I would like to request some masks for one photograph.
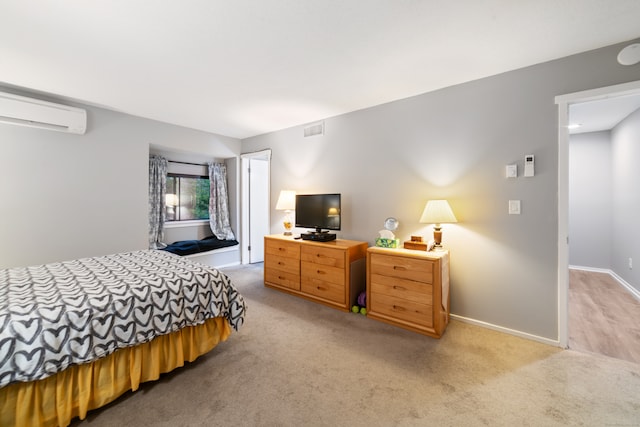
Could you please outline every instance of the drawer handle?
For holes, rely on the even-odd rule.
[[[393,310],[398,311],[405,311],[405,308],[400,306],[394,305],[393,306]]]
[[[316,289],[320,291],[326,291],[327,289],[323,287],[319,286],[317,286]]]
[[[402,266],[394,266],[393,269],[395,270],[399,270],[403,271],[406,270],[406,267]]]
[[[277,277],[281,280],[285,280],[285,277],[281,276],[279,276]]]
[[[281,251],[286,251],[286,249],[281,247],[279,247],[278,250]]]
[[[280,261],[279,260],[278,265],[284,265],[284,263]]]
[[[395,285],[394,284],[393,289],[398,290],[403,290],[403,291],[407,289],[401,286]]]
[[[317,270],[317,274],[325,274],[327,273],[321,270]]]

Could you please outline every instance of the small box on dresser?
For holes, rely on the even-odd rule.
[[[399,248],[394,249],[371,247],[367,251],[367,311],[368,317],[436,338],[441,337],[449,321],[449,251],[429,252]]]

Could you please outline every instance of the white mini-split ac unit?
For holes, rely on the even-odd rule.
[[[78,134],[84,134],[86,130],[86,110],[31,98],[0,92],[0,123],[4,123],[30,127],[47,129]]]

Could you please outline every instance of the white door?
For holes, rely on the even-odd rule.
[[[250,159],[249,174],[249,226],[250,236],[249,263],[256,263],[264,261],[264,236],[269,234],[269,166],[268,161],[261,159]]]
[[[242,264],[264,262],[264,236],[270,233],[270,168],[271,150],[265,150],[260,152],[242,154],[242,238],[241,242],[242,250]]]

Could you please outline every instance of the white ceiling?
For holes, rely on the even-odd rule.
[[[325,118],[639,37],[640,1],[636,0],[296,0],[39,0],[0,0],[0,83],[51,94],[144,117],[239,138],[244,138]]]
[[[584,102],[570,105],[569,112],[569,118],[570,126],[572,123],[580,126],[574,129],[570,129],[570,134],[575,134],[614,129],[617,124],[636,110],[640,109],[640,95],[630,95],[626,96],[621,96],[594,101]]]

